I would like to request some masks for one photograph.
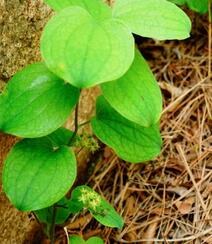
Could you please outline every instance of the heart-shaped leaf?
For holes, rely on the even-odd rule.
[[[86,243],[80,236],[72,235],[73,236],[69,237],[69,240],[70,244],[85,244]]]
[[[176,4],[181,5],[187,4],[189,8],[201,14],[203,14],[207,12],[208,10],[208,0],[168,0]]]
[[[118,111],[121,115],[134,122],[144,127],[148,127],[154,124],[159,120],[162,109],[162,99],[160,89],[148,65],[145,60],[141,55],[136,49],[134,62],[126,74],[120,78],[118,80],[106,83],[101,86],[103,91],[103,95],[114,109]]]
[[[209,0],[188,0],[187,1],[186,0],[188,7],[194,11],[198,12],[202,14],[206,13],[208,10],[208,1],[211,1]]]
[[[86,244],[104,244],[104,242],[101,238],[97,237],[93,237],[89,238],[86,242]]]
[[[186,0],[169,0],[169,1],[178,5],[182,5],[186,3]]]
[[[109,18],[111,18],[112,14],[111,8],[101,0],[93,0],[91,1],[85,0],[45,0],[43,1],[45,2],[56,11],[59,11],[67,7],[72,6],[78,6],[83,8],[87,10],[92,16],[98,20]]]
[[[9,199],[19,210],[26,211],[33,211],[48,207],[61,199],[68,191],[74,182],[76,175],[76,160],[74,154],[68,147],[64,146],[53,148],[50,140],[47,138],[33,139],[25,139],[17,143],[10,152],[6,160],[3,172],[3,188]]]
[[[86,241],[85,241],[79,236],[74,235],[69,238],[70,244],[104,244],[104,242],[101,238],[97,237],[92,237],[90,238]]]
[[[51,142],[54,147],[63,146],[68,146],[70,140],[73,134],[73,132],[65,128],[62,127],[60,128],[47,136],[48,138]]]
[[[130,29],[134,33],[146,37],[154,38],[159,40],[174,39],[183,39],[188,38],[191,28],[191,22],[187,15],[179,8],[174,4],[165,0],[116,0],[113,9],[113,17],[117,18],[125,23]]]
[[[157,124],[147,128],[139,125],[130,121],[123,117],[111,107],[107,101],[102,96],[97,99],[97,106],[96,117],[92,119],[91,123],[94,132],[99,139],[112,148],[113,148],[119,157],[127,161],[134,163],[139,163],[145,161],[150,160],[156,157],[160,152],[162,142],[161,139],[159,129],[159,125]]]
[[[122,228],[124,223],[122,218],[120,216],[108,202],[104,200],[101,196],[92,189],[90,187],[83,185],[84,186],[79,186],[74,189],[72,193],[72,196],[69,202],[69,207],[70,205],[72,210],[73,208],[72,202],[73,203],[77,206],[78,206],[78,211],[82,210],[83,208],[88,209],[94,218],[102,224],[109,227],[120,228]]]
[[[79,97],[79,90],[69,84],[66,83],[49,71],[43,63],[37,63],[27,67],[18,73],[11,79],[0,97],[0,130],[6,133],[12,134],[17,136],[31,138],[44,136],[54,131],[64,124],[74,106],[77,102]]]
[[[134,41],[132,35],[128,29],[118,21],[111,19],[107,19],[100,21],[96,21],[84,8],[73,6],[75,7],[69,7],[62,10],[48,22],[41,39],[41,53],[46,63],[50,70],[66,81],[77,87],[82,88],[91,87],[98,84],[116,79],[123,75],[129,69],[134,57]]]

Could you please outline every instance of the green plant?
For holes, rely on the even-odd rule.
[[[80,126],[78,120],[79,100],[81,89],[100,85],[103,93],[97,100],[95,117],[91,119],[91,124],[94,134],[102,141],[113,149],[120,158],[132,163],[138,163],[153,159],[159,154],[162,142],[159,129],[159,121],[162,108],[162,99],[159,87],[148,65],[138,50],[136,49],[132,33],[161,40],[170,39],[184,39],[188,37],[191,27],[190,21],[186,14],[175,5],[165,0],[117,0],[111,8],[100,0],[45,0],[56,11],[56,15],[52,17],[45,27],[41,40],[41,52],[44,62],[30,65],[14,75],[0,96],[0,127],[1,131],[23,138],[12,149],[7,157],[3,171],[3,188],[11,202],[21,211],[32,211],[43,224],[53,244],[55,224],[62,224],[73,214],[79,213],[85,209],[91,212],[94,218],[105,226],[122,228],[124,221],[106,201],[88,186],[79,186],[72,190],[72,195],[70,199],[66,198],[66,194],[72,187],[76,177],[76,162],[73,147],[86,144],[81,142],[84,137],[78,133]],[[61,127],[65,122],[75,107],[75,130],[71,131]],[[94,151],[97,146],[93,139],[88,143]]]
[[[208,4],[209,0],[169,0],[172,2],[179,5],[186,5],[192,10],[201,14],[203,14],[207,12],[208,10]]]
[[[73,236],[75,235],[71,236],[69,240],[71,244],[104,244],[103,240],[98,237],[92,237],[90,238],[86,241],[85,241],[79,236]]]

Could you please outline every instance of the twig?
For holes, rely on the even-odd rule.
[[[205,78],[199,82],[195,85],[186,91],[174,101],[170,104],[163,110],[162,115],[169,111],[171,108],[172,110],[174,106],[175,107],[182,101],[185,96],[186,96],[192,91],[198,87],[203,83],[205,82],[207,78]]]
[[[210,228],[206,230],[190,236],[183,238],[164,239],[159,239],[155,238],[151,239],[146,239],[134,240],[133,242],[131,241],[126,241],[122,239],[121,240],[117,240],[118,242],[123,243],[134,243],[151,242],[157,242],[155,243],[163,242],[161,243],[169,242],[173,243],[174,242],[181,242],[181,243],[185,241],[192,241],[196,239],[201,237],[205,237],[208,234],[212,232],[212,228]]]
[[[203,200],[197,184],[192,173],[190,168],[188,164],[184,154],[182,148],[180,144],[176,144],[178,145],[176,146],[179,153],[181,157],[187,171],[190,177],[195,189],[201,204],[204,211],[206,211],[206,207]]]
[[[64,227],[64,231],[67,239],[67,244],[70,244],[68,232],[67,227]]]
[[[177,202],[183,199],[184,198],[190,193],[194,190],[194,186],[191,187],[191,188],[178,198],[171,204],[173,205]],[[210,171],[205,177],[198,182],[196,183],[196,187],[197,186],[201,185],[204,181],[212,175],[212,171]]]
[[[89,124],[91,121],[92,120],[87,120],[89,121],[86,121],[80,124],[79,125],[78,127],[80,128],[85,125]]]

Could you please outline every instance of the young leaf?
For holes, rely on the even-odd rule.
[[[120,78],[118,80],[106,83],[101,86],[104,96],[113,108],[118,111],[121,115],[130,120],[144,127],[148,127],[154,124],[159,120],[162,109],[162,98],[161,94],[160,89],[148,65],[145,60],[141,55],[136,49],[134,62],[126,74]]]
[[[186,4],[186,0],[169,0],[169,1],[178,5],[182,5]]]
[[[10,200],[19,210],[26,211],[33,211],[48,207],[61,199],[68,191],[74,182],[76,175],[76,160],[74,154],[68,147],[64,146],[53,148],[48,138],[41,138],[39,139],[25,139],[17,143],[10,152],[6,160],[3,172],[3,187],[5,192]]]
[[[0,98],[0,130],[6,133],[12,134],[17,136],[31,138],[44,136],[54,131],[64,124],[79,97],[79,90],[69,84],[66,83],[49,71],[43,63],[36,63],[29,66],[17,73],[15,75],[10,81],[3,92]]]
[[[165,0],[116,0],[113,9],[113,14],[114,18],[117,18],[126,24],[130,28],[133,33],[146,37],[148,37],[160,40],[171,39],[183,39],[188,38],[191,28],[191,24],[190,20],[186,14],[179,8],[174,4]]]
[[[101,238],[97,237],[92,237],[90,238],[86,241],[85,241],[79,236],[74,235],[70,237],[69,238],[70,244],[104,244],[104,242]]]
[[[65,197],[64,197],[59,201],[57,202],[55,207],[57,208],[56,211],[55,225],[56,224],[62,224],[66,221],[70,214],[70,212],[68,208],[68,199]],[[53,219],[53,206],[50,206],[50,207],[38,210],[37,210],[34,212],[39,220],[41,222],[47,224],[51,224]]]
[[[72,214],[75,214],[81,212],[83,210],[84,206],[83,202],[79,201],[79,200],[81,197],[81,191],[77,190],[78,188],[79,187],[75,188],[72,192],[71,197],[71,199],[69,199],[68,204],[69,209]]]
[[[89,238],[86,242],[86,244],[104,244],[104,242],[101,238],[97,237],[93,237]]]
[[[187,0],[187,3],[188,7],[194,11],[195,11],[202,14],[206,13],[208,10],[208,1],[211,1],[209,0]]]
[[[49,69],[63,79],[75,86],[81,88],[87,88],[108,81],[116,79],[123,75],[129,69],[134,57],[134,40],[129,30],[123,25],[117,21],[111,19],[107,19],[103,21],[97,21],[85,10],[76,6],[63,9],[49,21],[44,30],[41,40],[41,53]]]
[[[137,163],[153,159],[159,154],[162,142],[161,140],[158,123],[148,128],[139,126],[139,125],[130,121],[123,117],[113,109],[105,99],[102,96],[97,99],[97,106],[96,117],[92,119],[91,123],[94,132],[99,139],[112,148],[113,148],[119,157],[125,160],[133,163]]]
[[[83,8],[89,12],[92,16],[98,20],[109,18],[111,18],[112,15],[111,8],[101,0],[61,0],[44,0],[44,2],[45,2],[56,11],[59,11],[67,7],[72,6],[78,6]]]
[[[93,210],[89,209],[93,217],[100,223],[105,226],[119,229],[123,228],[124,222],[122,218],[120,216],[109,203],[102,199],[101,201],[101,205],[95,210]]]
[[[168,0],[176,4],[181,5],[187,4],[190,9],[199,13],[202,14],[206,13],[208,10],[208,0]]]
[[[94,218],[102,224],[109,227],[120,228],[122,228],[124,223],[123,220],[110,204],[106,201],[97,193],[89,187],[87,186],[79,186],[74,189],[72,193],[72,197],[70,201],[70,202],[74,202],[76,203],[83,208],[88,209]]]
[[[73,134],[73,132],[67,129],[62,127],[63,128],[60,128],[47,136],[48,138],[51,142],[53,146],[54,147],[63,146],[67,146]]]
[[[69,237],[70,244],[86,244],[86,242],[79,236],[73,235]]]

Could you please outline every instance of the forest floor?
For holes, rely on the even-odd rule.
[[[212,94],[211,71],[211,26],[208,21],[208,16],[200,16],[190,12],[193,24],[192,36],[184,41],[172,41],[158,42],[141,38],[137,39],[138,46],[142,53],[148,61],[161,87],[164,99],[164,108],[161,120],[161,129],[163,140],[163,148],[161,154],[157,159],[146,164],[131,164],[121,161],[108,147],[102,147],[100,156],[95,164],[94,171],[87,183],[104,196],[117,210],[124,217],[125,225],[121,231],[103,227],[93,220],[89,214],[78,216],[72,220],[64,229],[59,229],[57,233],[58,243],[66,238],[65,232],[70,234],[79,233],[86,238],[96,235],[103,237],[106,243],[212,243]]]

